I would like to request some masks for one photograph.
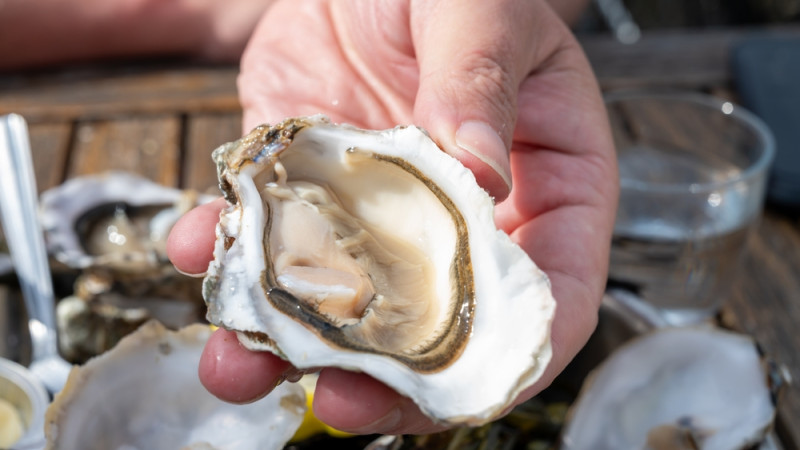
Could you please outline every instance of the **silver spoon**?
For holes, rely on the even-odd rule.
[[[32,362],[29,369],[42,383],[51,395],[62,390],[72,366],[58,354],[54,296],[41,225],[38,218],[38,202],[27,127],[24,119],[16,113],[0,117],[0,217],[13,263],[20,283],[28,315],[28,324],[32,346]]]

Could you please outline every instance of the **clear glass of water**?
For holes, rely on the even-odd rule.
[[[689,325],[705,321],[715,315],[729,294],[735,277],[740,275],[741,258],[749,235],[754,228],[762,211],[767,178],[774,151],[774,140],[767,126],[758,118],[738,105],[706,95],[683,92],[615,92],[607,95],[606,102],[618,155],[621,193],[612,244],[609,283],[631,289],[645,301],[659,309],[668,323],[678,326]]]

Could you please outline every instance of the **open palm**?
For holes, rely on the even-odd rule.
[[[239,86],[246,131],[261,123],[275,123],[286,117],[324,113],[333,120],[376,130],[411,123],[425,128],[443,149],[463,162],[497,201],[496,220],[549,276],[558,305],[553,330],[554,357],[544,378],[520,397],[520,402],[544,388],[578,351],[593,330],[606,275],[608,252],[617,194],[615,158],[600,94],[583,53],[566,28],[543,1],[487,0],[463,1],[338,1],[278,1],[261,21],[243,57]],[[314,406],[316,415],[334,427],[355,432],[422,433],[436,429],[409,400],[365,375],[328,368],[321,370]],[[226,400],[241,402],[257,399],[293,372],[288,364],[269,354],[251,353],[240,347],[231,333],[221,330],[208,342],[200,369],[200,376],[209,391]],[[187,214],[170,236],[170,256],[177,267],[188,272],[203,273],[211,257],[213,233],[221,201]]]

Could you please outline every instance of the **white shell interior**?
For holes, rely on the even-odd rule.
[[[591,449],[596,450],[612,449],[677,448],[675,444],[664,446],[663,442],[676,442],[690,434],[700,449],[715,450],[747,448],[762,439],[773,419],[775,411],[758,350],[750,337],[711,328],[671,328],[657,331],[635,339],[612,354],[587,380],[562,437],[563,448],[571,450]]]
[[[178,332],[169,331],[152,320],[124,339],[110,351],[73,370],[66,386],[48,409],[46,431],[50,448],[68,450],[185,448],[256,449],[281,449],[300,425],[305,412],[305,395],[302,387],[293,383],[283,383],[268,396],[251,404],[235,405],[221,401],[206,391],[199,381],[197,370],[202,349],[211,332],[208,326],[199,324],[187,327]]]
[[[187,200],[185,192],[175,188],[164,186],[132,173],[115,171],[105,173],[75,177],[42,193],[40,199],[40,215],[47,242],[48,252],[61,262],[72,268],[85,268],[96,264],[101,265],[122,264],[120,255],[94,255],[87,252],[76,229],[77,221],[89,211],[101,205],[123,202],[134,207],[166,205],[174,205]],[[172,226],[185,211],[175,207],[162,209],[147,225],[146,239],[159,253],[163,253],[162,247]],[[127,259],[145,258],[145,255],[138,255],[149,249],[135,243],[115,241],[113,235],[100,237],[110,242],[106,245],[118,253],[127,252]],[[214,197],[200,194],[196,199],[199,204],[211,201]],[[124,240],[124,232],[116,236]],[[187,209],[194,205],[186,205]]]

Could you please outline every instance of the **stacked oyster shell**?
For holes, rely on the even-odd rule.
[[[80,363],[111,348],[119,339],[154,317],[173,330],[202,319],[205,307],[200,299],[201,282],[178,273],[166,256],[166,238],[174,223],[187,211],[198,204],[210,201],[213,197],[190,190],[183,190],[161,185],[141,176],[125,172],[113,171],[105,173],[75,177],[41,194],[40,213],[57,285],[72,284],[72,294],[59,301],[57,311],[60,351],[63,356],[73,362]]]
[[[405,127],[373,132],[331,123],[323,116],[288,119],[274,127],[260,126],[238,141],[223,145],[214,152],[221,187],[229,206],[221,212],[214,257],[204,282],[204,296],[209,307],[208,318],[212,323],[238,332],[239,340],[250,349],[271,351],[301,369],[335,366],[367,373],[414,400],[427,415],[441,423],[483,423],[497,416],[540,377],[550,358],[550,326],[555,307],[547,277],[515,243],[494,225],[492,199],[478,186],[471,172],[443,151],[418,127]]]

